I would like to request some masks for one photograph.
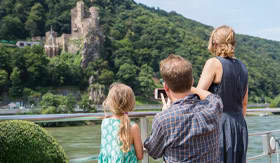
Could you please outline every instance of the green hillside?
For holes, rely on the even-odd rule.
[[[1,60],[0,63],[0,90],[8,90],[18,85],[14,80],[13,76],[17,76],[26,82],[20,83],[21,89],[63,85],[78,85],[83,88],[87,87],[86,82],[89,76],[93,75],[96,83],[107,85],[114,81],[120,81],[131,85],[137,94],[142,94],[150,97],[154,86],[152,77],[159,78],[159,61],[172,53],[180,55],[188,59],[193,63],[195,80],[197,81],[206,60],[211,56],[207,50],[207,45],[210,33],[214,28],[186,18],[174,12],[169,13],[162,10],[148,7],[144,5],[138,4],[131,0],[96,0],[92,3],[100,8],[100,20],[105,36],[105,41],[101,58],[97,61],[93,63],[85,70],[80,69],[77,57],[63,55],[53,59],[44,59],[44,54],[33,53],[41,56],[41,62],[46,66],[39,70],[47,74],[42,75],[35,69],[28,69],[30,63],[23,66],[25,75],[19,75],[17,74],[19,70],[12,70],[17,66],[14,61],[7,68]],[[50,25],[60,34],[64,32],[70,33],[70,9],[75,6],[76,0],[0,0],[0,40],[14,40],[30,38],[31,36],[44,35],[45,31],[50,29]],[[236,56],[246,64],[249,71],[249,99],[253,102],[264,102],[270,98],[273,98],[280,93],[280,65],[280,42],[267,40],[255,37],[243,35],[237,35],[237,43]],[[28,78],[29,70],[36,74],[36,81],[33,76],[32,80]],[[6,50],[6,54],[14,55],[16,50]],[[1,87],[1,74],[5,74],[6,78]],[[89,0],[84,0],[87,6],[93,5]],[[17,60],[17,56],[12,59],[6,55],[6,60]],[[0,59],[4,57],[4,52],[0,52]],[[18,52],[17,55],[23,55],[24,52]],[[67,66],[71,67],[71,71],[66,68]],[[65,73],[61,72],[60,69],[64,69]],[[71,60],[77,61],[73,64]],[[37,66],[42,68],[42,64]],[[73,78],[77,80],[70,80]]]

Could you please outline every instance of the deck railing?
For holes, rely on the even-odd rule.
[[[68,122],[75,121],[96,120],[100,120],[105,117],[105,113],[80,113],[78,114],[59,114],[37,115],[12,115],[0,116],[0,121],[3,120],[25,120],[37,122]],[[272,135],[275,133],[280,133],[280,130],[272,130],[274,131],[269,131],[257,133],[249,134],[249,137],[256,136],[260,136],[262,137],[262,141],[263,151],[262,153],[252,157],[247,158],[248,162],[250,160],[255,160],[263,157],[267,157],[269,162],[272,163],[272,155],[275,154],[277,155],[277,163],[280,163],[279,152],[278,153],[279,141]],[[143,141],[147,138],[148,132],[148,117],[154,116],[157,112],[133,112],[128,114],[130,115],[128,116],[135,118],[139,118],[140,120],[141,133],[142,141]],[[73,163],[76,162],[83,162],[91,160],[96,160],[96,154],[95,156],[91,156],[86,158],[80,158],[71,160],[69,161]],[[149,163],[149,157],[146,152],[143,159],[141,163]]]
[[[277,155],[277,163],[280,163],[279,152],[279,139],[273,136],[272,134],[279,133],[280,133],[280,130],[270,130],[272,131],[261,132],[257,133],[249,134],[249,136],[260,136],[262,137],[262,141],[263,151],[261,154],[256,155],[252,157],[247,158],[247,160],[256,160],[263,157],[267,157],[269,163],[272,163],[272,155],[275,154]]]

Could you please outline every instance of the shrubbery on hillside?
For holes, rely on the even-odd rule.
[[[22,94],[22,90],[26,87],[34,89],[35,86],[45,87],[46,86],[51,86],[78,85],[83,88],[89,87],[87,81],[90,76],[94,77],[93,82],[107,86],[114,81],[119,81],[129,85],[134,89],[136,95],[143,95],[148,97],[152,97],[152,90],[154,86],[151,77],[160,78],[159,73],[159,61],[172,53],[178,54],[190,60],[193,65],[193,69],[195,81],[197,82],[204,64],[207,59],[211,57],[207,50],[208,38],[213,28],[186,18],[174,12],[169,13],[159,9],[152,8],[142,5],[137,4],[132,0],[95,0],[94,5],[100,8],[100,23],[105,35],[105,41],[100,59],[90,64],[86,70],[81,69],[78,61],[80,56],[64,55],[47,60],[43,53],[36,55],[27,51],[0,49],[0,59],[6,59],[13,55],[13,60],[1,60],[0,71],[0,90],[9,89],[10,94],[18,97]],[[76,0],[61,0],[57,1],[49,0],[44,1],[20,0],[15,0],[13,4],[11,0],[2,0],[0,7],[0,38],[11,39],[18,39],[30,37],[35,34],[43,35],[51,26],[60,34],[63,32],[70,33],[70,9],[75,6]],[[278,66],[280,62],[280,42],[272,41],[244,35],[237,35],[237,40],[236,55],[247,67],[249,71],[249,101],[262,103],[267,99],[272,98],[280,93],[280,67]],[[84,0],[87,6],[93,4],[88,0]],[[17,31],[16,27],[21,27],[21,31]],[[19,12],[22,8],[25,12]]]

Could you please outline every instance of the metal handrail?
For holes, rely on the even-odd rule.
[[[35,115],[10,115],[0,116],[0,121],[3,120],[25,120],[37,122],[54,122],[69,121],[67,122],[74,121],[95,120],[102,120],[104,117],[112,115],[109,113],[80,113],[76,114],[57,114]],[[272,138],[272,133],[276,133],[280,132],[280,130],[271,130],[273,131],[268,131],[249,134],[249,136],[262,136],[263,140],[262,145],[263,143],[263,153],[258,155],[247,158],[247,160],[255,160],[263,157],[267,157],[271,160],[272,153],[273,154],[277,154],[277,150],[276,152],[271,149],[270,139]],[[159,112],[130,112],[128,117],[136,118],[140,118],[141,136],[143,142],[146,138],[148,133],[148,122],[146,117],[153,116]],[[96,155],[88,157],[70,160],[70,162],[81,162],[90,160],[97,159]],[[147,153],[145,153],[144,156],[143,163],[148,163],[149,161]]]
[[[41,112],[39,108],[34,109],[34,108],[32,109],[0,109],[0,115],[11,115],[29,113],[33,111]],[[156,104],[152,104],[154,105],[136,105],[134,110],[137,111],[152,111],[150,110],[157,111],[161,111],[162,105]],[[248,105],[247,112],[263,112],[267,113],[268,112],[275,113],[280,112],[280,108],[270,108],[267,106],[264,108],[253,109],[254,107]],[[103,112],[104,110],[102,105],[96,105],[96,108],[98,112]],[[76,113],[81,112],[83,111],[80,109],[75,109]]]
[[[279,150],[278,152],[279,143],[276,142],[278,141],[272,141],[272,139],[277,140],[274,136],[271,135],[274,133],[279,133],[280,131],[280,130],[272,130],[270,131],[261,132],[250,134],[248,135],[251,136],[262,136],[262,139],[263,153],[258,155],[247,158],[247,160],[256,160],[265,157],[267,157],[270,163],[272,163],[272,156],[273,154],[277,154],[277,162],[280,163],[280,160],[278,158]],[[276,148],[273,148],[274,147]]]
[[[78,121],[80,120],[76,118],[86,118],[81,120],[96,120],[101,119],[107,116],[109,116],[112,114],[110,113],[76,113],[74,114],[43,114],[25,115],[5,115],[0,116],[0,121],[3,120],[24,120],[38,122],[44,121],[49,122],[49,121],[56,122],[61,122],[61,120],[65,119],[68,121]],[[141,117],[154,116],[154,115],[159,112],[131,112],[127,115],[129,115],[129,117],[136,117],[134,118]]]
[[[280,132],[280,130],[273,130],[269,131],[261,132],[249,134],[249,136],[259,136],[268,134]]]
[[[248,109],[245,111],[250,112],[269,112],[273,113],[280,112],[280,108],[266,108],[262,109]]]

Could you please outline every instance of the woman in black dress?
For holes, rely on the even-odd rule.
[[[220,123],[220,138],[219,136],[220,143],[221,163],[245,163],[248,144],[248,132],[245,119],[248,97],[248,72],[244,64],[240,60],[236,59],[234,54],[235,44],[235,34],[232,28],[225,26],[221,26],[213,31],[210,38],[208,49],[215,57],[209,59],[205,64],[197,87],[201,89],[208,90],[213,93],[218,95],[223,99],[224,108]]]

